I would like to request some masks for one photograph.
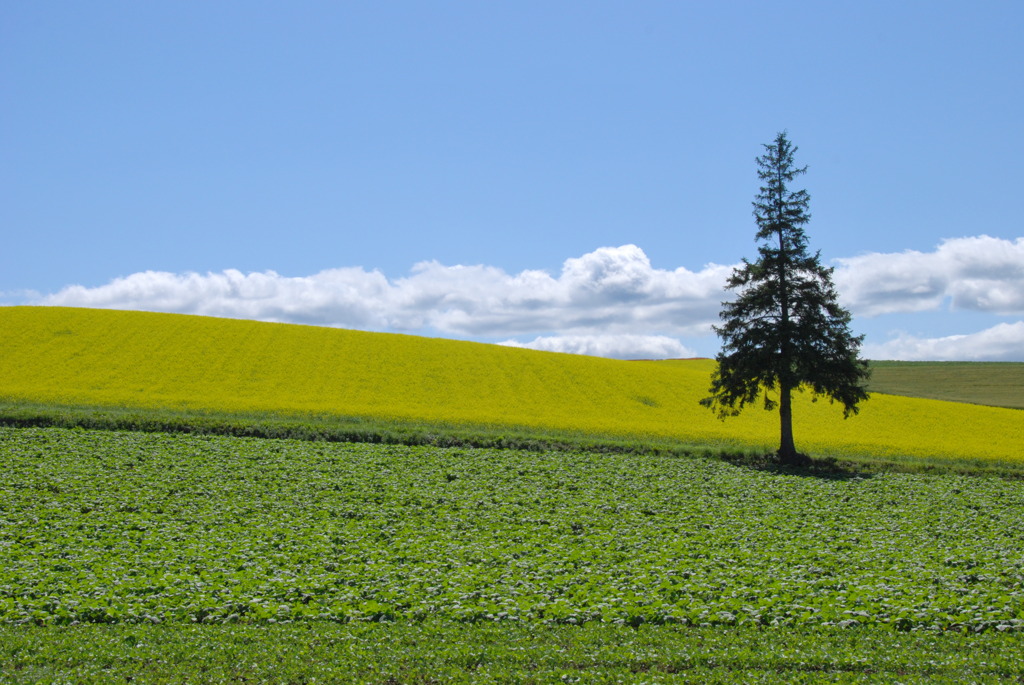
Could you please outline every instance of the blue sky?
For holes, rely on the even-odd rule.
[[[758,188],[754,159],[779,130],[787,130],[809,172],[800,180],[811,196],[810,241],[830,265],[869,356],[914,359],[1024,359],[1024,125],[1024,4],[1017,2],[472,2],[7,2],[0,11],[0,302],[176,311],[432,335],[620,357],[714,355],[718,343],[712,331],[729,267],[756,254],[751,202]]]

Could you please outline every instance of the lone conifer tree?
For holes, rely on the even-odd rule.
[[[787,185],[807,169],[794,167],[795,148],[783,133],[779,133],[773,143],[764,145],[765,153],[756,159],[762,186],[753,203],[758,232],[760,258],[752,263],[744,259],[728,280],[726,290],[737,290],[737,299],[724,303],[720,316],[724,323],[714,328],[723,342],[709,395],[700,403],[716,411],[720,418],[737,415],[748,404],[763,396],[764,408],[771,411],[778,405],[781,423],[780,462],[792,464],[803,460],[794,446],[791,397],[794,390],[809,389],[815,397],[824,396],[843,405],[845,418],[858,412],[858,403],[866,399],[867,363],[857,358],[863,336],[853,336],[849,328],[850,314],[839,305],[831,277],[833,269],[821,266],[820,252],[810,256],[803,227],[809,220],[809,194],[804,190],[791,190]]]

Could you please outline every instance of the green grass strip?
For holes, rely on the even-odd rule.
[[[515,449],[531,451],[559,450],[627,454],[647,454],[714,459],[761,469],[777,469],[769,454],[731,444],[696,444],[658,436],[630,437],[518,426],[453,424],[325,415],[282,414],[270,412],[239,413],[210,411],[59,405],[10,400],[0,402],[0,426],[23,427],[50,427],[216,435],[332,442],[351,442],[449,447]],[[1010,462],[982,459],[900,456],[866,454],[840,457],[814,455],[810,466],[785,470],[811,473],[862,474],[893,472],[1024,478],[1024,462]]]
[[[1024,676],[1024,664],[1018,636],[997,633],[969,634],[904,633],[873,629],[795,630],[791,629],[642,627],[635,629],[607,625],[543,626],[509,624],[301,624],[266,626],[83,626],[58,628],[0,627],[0,683],[220,682],[483,683],[623,682],[788,683],[852,682],[951,683],[1017,681]]]
[[[619,435],[589,434],[577,431],[494,425],[452,424],[437,422],[326,415],[263,412],[243,413],[191,410],[54,405],[13,400],[0,403],[0,425],[15,427],[51,427],[217,435],[312,441],[518,449],[531,451],[564,450],[585,450],[594,452],[667,454],[677,456],[700,456],[732,459],[753,457],[757,452],[723,445],[700,445],[655,436],[630,438]]]

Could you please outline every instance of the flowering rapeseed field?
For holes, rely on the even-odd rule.
[[[423,337],[169,314],[60,308],[0,307],[4,343],[0,350],[0,397],[53,403],[240,411],[294,412],[576,430],[587,433],[667,437],[714,446],[773,447],[777,439],[777,415],[755,407],[724,423],[697,403],[707,392],[713,361],[630,362]],[[801,394],[794,409],[798,447],[816,454],[985,458],[1024,461],[1024,414],[1016,410],[874,394],[858,416],[844,421],[838,408]]]

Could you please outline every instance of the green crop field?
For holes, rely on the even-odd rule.
[[[35,677],[73,666],[77,683],[136,669],[188,669],[188,648],[203,634],[253,654],[232,679],[289,668],[293,682],[332,671],[302,655],[331,654],[349,669],[364,669],[368,683],[433,668],[486,673],[538,673],[537,682],[591,668],[604,675],[649,672],[654,680],[680,673],[703,679],[761,676],[811,663],[809,674],[833,671],[863,676],[1022,675],[1024,663],[1013,649],[982,665],[955,655],[964,645],[1017,646],[998,637],[1024,631],[1024,486],[1017,480],[900,474],[847,478],[820,478],[752,470],[712,461],[634,455],[330,444],[313,442],[75,430],[0,428],[0,459],[5,466],[0,495],[0,624],[0,642],[21,645],[0,653],[0,671]],[[407,661],[388,662],[383,652],[366,663],[341,645],[408,639],[413,626],[447,648],[406,647]],[[932,662],[908,667],[906,655],[874,655],[880,645],[920,645],[922,632],[930,635]],[[267,662],[264,652],[282,634],[296,653]],[[546,643],[583,643],[568,662],[557,658]],[[351,626],[282,633],[270,626],[307,624]],[[380,622],[396,624],[397,636],[353,627]],[[98,653],[79,648],[46,653],[63,642],[93,644]],[[539,643],[536,654],[515,652],[528,634]],[[598,642],[634,644],[613,654],[595,648]],[[235,663],[203,662],[213,673],[231,673]],[[589,626],[604,630],[565,634],[553,626]],[[727,652],[707,655],[705,643],[718,644]],[[115,624],[112,629],[86,631],[91,624]],[[967,643],[948,634],[980,635]]]
[[[706,389],[711,361],[622,362],[423,338],[174,315],[39,308],[0,308],[5,344],[0,351],[0,465],[0,682],[1019,682],[1024,676],[1024,545],[1023,416],[1013,401],[980,380],[968,398],[964,378],[983,378],[987,370],[956,369],[958,402],[895,396],[936,393],[949,384],[919,365],[895,387],[885,363],[873,385],[895,394],[874,394],[860,415],[844,422],[838,409],[804,397],[797,408],[799,444],[819,456],[879,458],[883,469],[782,471],[682,455],[771,448],[776,417],[756,408],[724,424],[696,404]],[[888,465],[914,458],[943,465],[937,474],[887,472]],[[461,442],[506,445],[510,434],[530,450],[438,447]],[[205,435],[226,428],[237,434],[302,436],[292,440]],[[329,442],[362,439],[415,445]],[[961,470],[1012,478],[956,475]],[[52,426],[104,426],[102,431]]]
[[[777,416],[756,408],[724,423],[697,403],[707,391],[713,361],[630,362],[408,336],[177,315],[76,309],[16,307],[0,309],[5,344],[0,351],[0,397],[8,400],[72,405],[333,415],[432,422],[443,425],[510,426],[530,429],[672,440],[720,448],[772,450],[778,437]],[[799,395],[795,411],[798,446],[815,455],[970,459],[1014,463],[1024,460],[1024,415],[1015,410],[875,394],[856,418],[843,421],[839,408]]]
[[[0,622],[215,622],[283,620],[520,620],[540,623],[830,625],[882,624],[905,628],[1024,628],[1024,527],[1019,526],[1024,492],[1017,482],[980,478],[940,478],[899,474],[836,480],[774,474],[700,460],[627,455],[328,444],[310,442],[49,429],[0,429],[6,483],[0,502],[5,520],[0,557]]]
[[[871,363],[872,374],[871,391],[898,395],[1024,409],[1024,362],[913,362],[875,361]]]

